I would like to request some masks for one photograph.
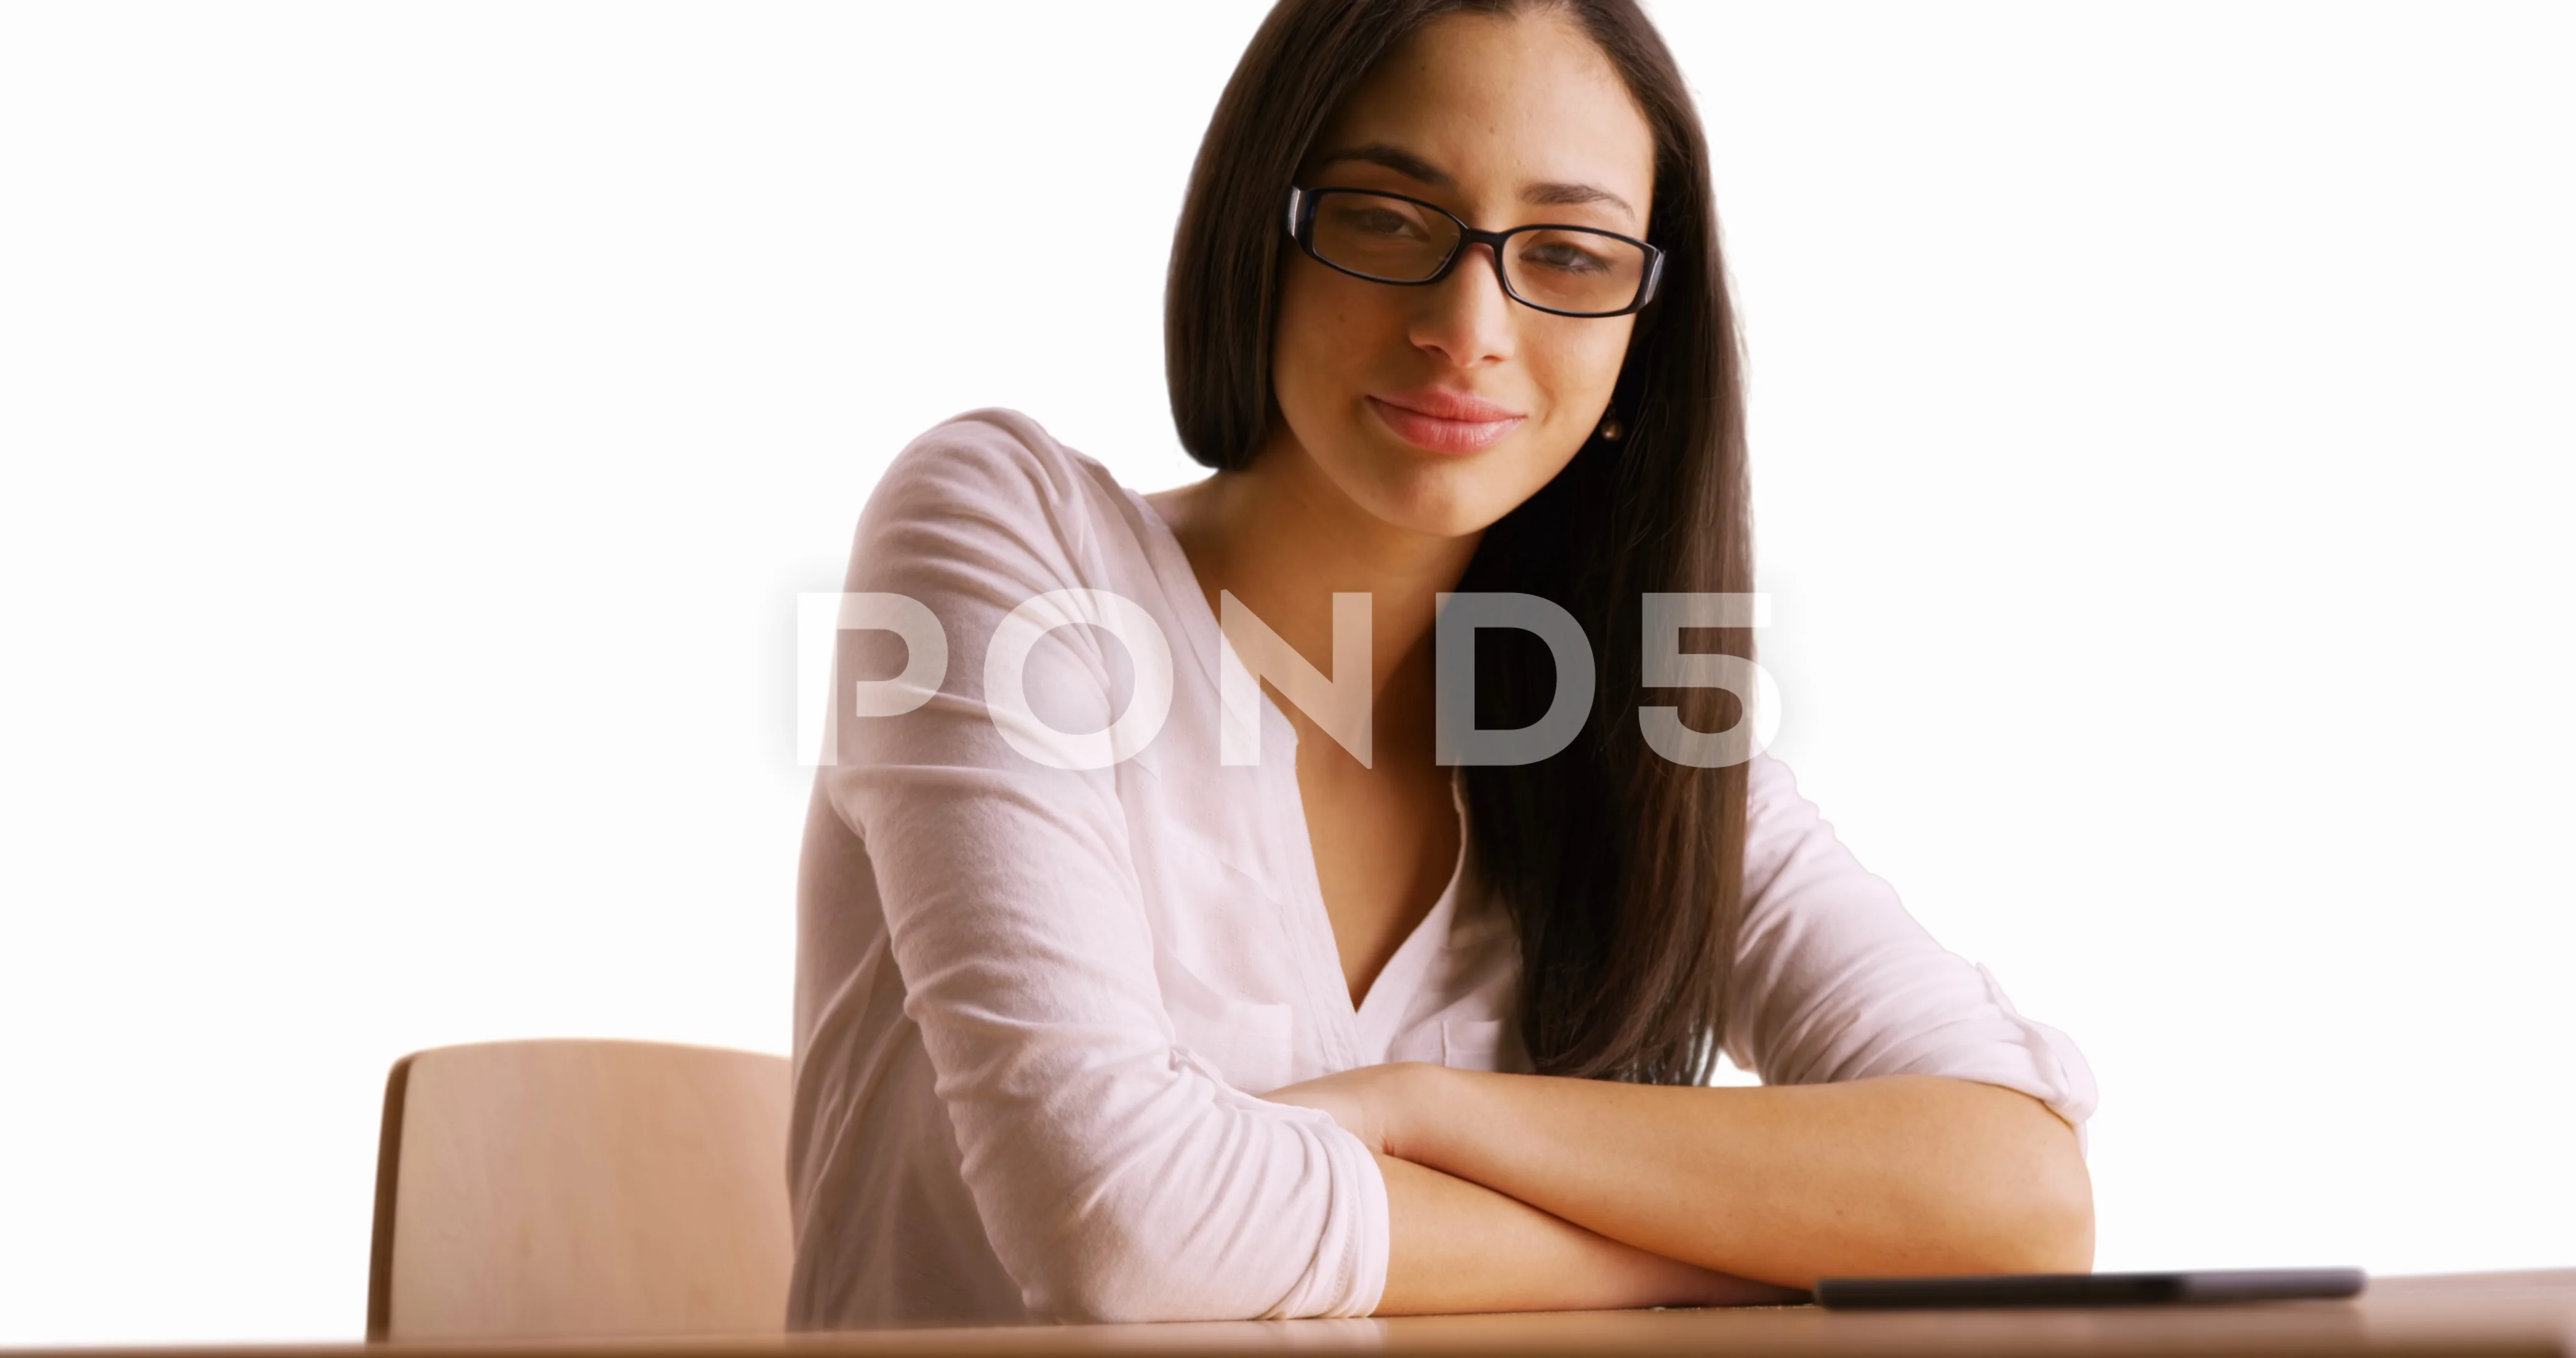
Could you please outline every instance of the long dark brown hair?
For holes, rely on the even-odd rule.
[[[1281,0],[1260,27],[1223,92],[1193,168],[1177,231],[1166,301],[1166,368],[1180,442],[1204,465],[1241,470],[1259,453],[1273,413],[1269,374],[1286,195],[1313,139],[1343,99],[1390,47],[1436,16],[1549,8],[1571,15],[1617,68],[1654,134],[1657,159],[1648,239],[1668,253],[1657,301],[1642,315],[1611,401],[1621,438],[1594,436],[1551,483],[1490,527],[1458,590],[1534,593],[1566,608],[1583,626],[1602,670],[1583,735],[1556,756],[1533,765],[1466,767],[1465,797],[1481,871],[1507,905],[1521,944],[1520,1024],[1539,1072],[1675,1084],[1703,1079],[1723,1039],[1723,998],[1742,892],[1747,767],[1698,768],[1667,761],[1643,741],[1637,707],[1674,705],[1694,730],[1726,730],[1737,718],[1737,700],[1720,689],[1646,690],[1641,686],[1641,594],[1649,592],[1744,592],[1753,588],[1740,349],[1722,262],[1705,138],[1677,64],[1634,0]],[[1506,629],[1479,641],[1478,726],[1526,726],[1547,709],[1556,680],[1537,638]],[[1750,631],[1710,628],[1696,649],[1752,657]]]

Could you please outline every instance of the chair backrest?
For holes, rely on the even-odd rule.
[[[369,1340],[399,1340],[783,1331],[792,1254],[785,1162],[790,1079],[786,1057],[724,1049],[625,1041],[520,1041],[430,1049],[401,1059],[389,1076],[379,1158],[368,1315]]]

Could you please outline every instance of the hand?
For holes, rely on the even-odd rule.
[[[1373,1153],[1402,1156],[1390,1143],[1401,1146],[1429,1077],[1444,1068],[1415,1061],[1356,1068],[1275,1090],[1261,1096],[1271,1101],[1319,1109],[1330,1113],[1341,1126],[1360,1138]]]

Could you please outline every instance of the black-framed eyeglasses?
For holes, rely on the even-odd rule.
[[[1405,286],[1435,284],[1449,275],[1472,243],[1489,245],[1504,293],[1517,302],[1551,314],[1580,317],[1609,317],[1634,313],[1654,300],[1665,252],[1645,242],[1596,228],[1550,224],[1526,225],[1499,232],[1479,231],[1437,205],[1396,194],[1343,188],[1291,189],[1288,201],[1288,231],[1306,255],[1338,271],[1370,281]]]

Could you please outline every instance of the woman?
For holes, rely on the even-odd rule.
[[[1209,479],[1141,497],[1012,412],[975,412],[927,433],[890,466],[861,519],[848,590],[903,598],[843,637],[832,764],[820,773],[801,872],[793,1179],[799,1239],[791,1321],[801,1327],[1071,1319],[1175,1319],[1593,1307],[1778,1299],[1824,1275],[2087,1269],[2093,1223],[2078,1129],[2094,1102],[2090,1074],[2064,1037],[2018,1016],[1984,972],[1939,949],[1838,842],[1774,760],[1708,744],[1747,725],[1726,687],[1678,687],[1682,622],[1751,620],[1674,612],[1665,596],[1751,588],[1739,372],[1702,136],[1671,58],[1630,0],[1283,0],[1248,48],[1207,133],[1180,221],[1169,288],[1168,363],[1179,430]],[[1540,632],[1561,608],[1600,669],[1501,626],[1443,664],[1434,608],[1448,594],[1506,599]],[[843,695],[902,671],[907,699],[855,709]],[[1719,1049],[1766,1085],[1704,1087]],[[1545,728],[1565,739],[1536,750],[1489,733]],[[1726,626],[1718,651],[1749,657],[1749,631]]]

